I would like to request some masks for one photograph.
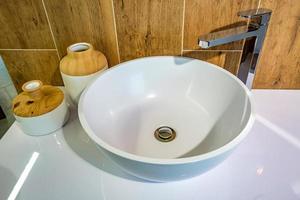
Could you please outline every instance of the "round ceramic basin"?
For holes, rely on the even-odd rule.
[[[249,131],[254,121],[250,92],[241,81],[230,73],[215,65],[195,59],[169,56],[158,56],[142,58],[122,63],[106,71],[89,86],[81,95],[78,112],[81,124],[89,136],[99,147],[108,156],[125,171],[140,178],[160,182],[184,179],[200,174],[212,168],[226,158],[229,154],[245,137]]]

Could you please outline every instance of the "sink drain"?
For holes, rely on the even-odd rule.
[[[164,126],[157,128],[154,133],[155,138],[160,141],[163,142],[169,142],[175,139],[176,135],[176,132],[171,128],[167,126]]]

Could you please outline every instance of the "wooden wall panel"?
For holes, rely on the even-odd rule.
[[[283,89],[288,88],[290,89],[295,88],[300,89],[300,1],[294,0],[262,0],[261,7],[271,8],[273,11],[267,35],[264,44],[254,80],[254,88],[277,88]]]
[[[115,30],[113,12],[112,4],[111,0],[63,0],[65,1],[57,0],[44,0],[51,24],[59,53],[62,58],[66,53],[66,48],[70,45],[77,42],[88,42],[94,45],[95,49],[102,51],[106,56],[110,65],[114,65],[119,63],[117,44]]]
[[[21,91],[21,87],[25,82],[30,80],[37,79],[42,80],[46,84],[58,85],[62,85],[62,82],[58,66],[59,62],[56,51],[0,51],[0,54],[3,59],[13,81],[19,93]]]
[[[118,39],[121,61],[124,61],[144,56],[157,55],[181,55],[182,37],[183,11],[183,0],[113,0],[114,4]]]
[[[241,51],[184,51],[183,56],[194,58],[206,61],[219,66],[236,75],[239,67],[240,62],[240,58],[242,54]]]
[[[51,35],[42,3],[42,1],[32,0],[0,0],[0,48],[3,49],[33,49],[37,48],[46,49],[54,48],[54,44],[52,40]]]
[[[58,85],[62,84],[58,69],[59,56],[55,55],[58,51],[60,58],[66,54],[66,48],[72,43],[85,41],[91,43],[106,55],[111,66],[121,62],[139,57],[154,55],[181,55],[206,60],[221,66],[235,74],[238,68],[243,41],[204,50],[200,50],[197,44],[199,36],[218,30],[222,27],[228,27],[247,22],[236,15],[238,11],[261,7],[272,9],[273,13],[269,29],[257,70],[254,82],[254,88],[300,88],[300,5],[300,1],[293,0],[156,0],[44,0],[0,0],[0,51],[18,90],[23,82],[37,77],[48,83]],[[22,49],[17,51],[11,49]]]
[[[224,0],[186,0],[185,6],[186,10],[185,14],[184,41],[183,40],[184,48],[182,48],[188,50],[201,49],[198,45],[198,40],[199,36],[204,35],[208,33],[218,31],[222,27],[226,26],[227,28],[234,27],[238,25],[245,24],[247,21],[242,18],[238,17],[237,14],[240,11],[251,9],[257,9],[259,0],[232,0],[228,1]],[[226,45],[215,47],[209,49],[233,49],[238,50],[242,49],[243,42],[241,41]]]

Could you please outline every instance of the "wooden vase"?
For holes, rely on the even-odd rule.
[[[65,100],[63,91],[56,87],[48,85],[43,85],[42,81],[36,80],[31,81],[27,82],[22,86],[23,92],[14,98],[13,103],[13,107],[12,109],[16,120],[24,132],[24,133],[35,136],[48,134],[62,127],[68,119],[69,113],[67,104]]]
[[[73,103],[77,104],[79,100],[81,94],[85,87],[98,77],[108,66],[107,60],[103,53],[94,49],[92,45],[88,43],[77,43],[72,45],[67,48],[67,54],[60,62],[60,70],[65,87],[73,102]]]

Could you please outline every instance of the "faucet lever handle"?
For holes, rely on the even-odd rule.
[[[249,10],[238,12],[238,16],[251,19],[258,18],[260,18],[260,23],[259,21],[258,26],[265,25],[267,25],[270,19],[270,18],[272,11],[270,9],[260,8],[259,9],[255,9]]]
[[[249,19],[260,17],[266,16],[270,16],[272,12],[270,9],[260,8],[258,9],[254,9],[243,11],[238,12],[238,16],[246,18],[251,18]]]

